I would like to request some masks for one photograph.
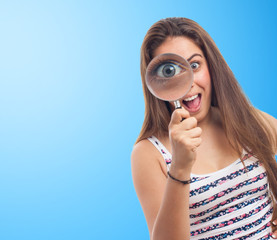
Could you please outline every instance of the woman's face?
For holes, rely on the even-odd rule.
[[[211,104],[211,81],[206,60],[201,50],[193,41],[188,38],[184,37],[170,37],[165,40],[165,42],[157,48],[154,52],[154,57],[161,54],[168,53],[173,53],[181,56],[187,60],[190,63],[194,73],[194,81],[190,90],[180,101],[181,105],[193,116],[200,122],[206,117],[209,112]],[[175,108],[173,103],[170,103],[173,109]]]

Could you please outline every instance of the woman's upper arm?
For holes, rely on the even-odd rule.
[[[277,119],[270,115],[266,113],[259,110],[259,112],[266,120],[267,118],[268,123],[270,124],[270,128],[271,128],[274,134],[276,147],[275,149],[275,153],[277,156]]]
[[[132,173],[133,181],[136,192],[144,213],[147,223],[150,236],[162,201],[166,183],[165,169],[162,165],[159,159],[159,153],[152,144],[147,140],[143,140],[134,146],[131,157]]]

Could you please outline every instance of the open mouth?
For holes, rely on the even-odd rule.
[[[193,96],[188,98],[184,99],[182,102],[187,110],[190,112],[196,112],[200,109],[201,101],[201,94],[197,94]]]

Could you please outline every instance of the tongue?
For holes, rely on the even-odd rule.
[[[193,100],[189,101],[187,101],[185,102],[187,107],[190,108],[194,108],[198,107],[198,106],[200,102],[200,100],[199,96]]]

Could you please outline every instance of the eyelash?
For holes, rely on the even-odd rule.
[[[197,71],[198,70],[200,66],[200,62],[196,61],[194,61],[189,64],[191,65],[195,63],[199,65],[198,68],[194,69],[193,70],[193,71]]]

